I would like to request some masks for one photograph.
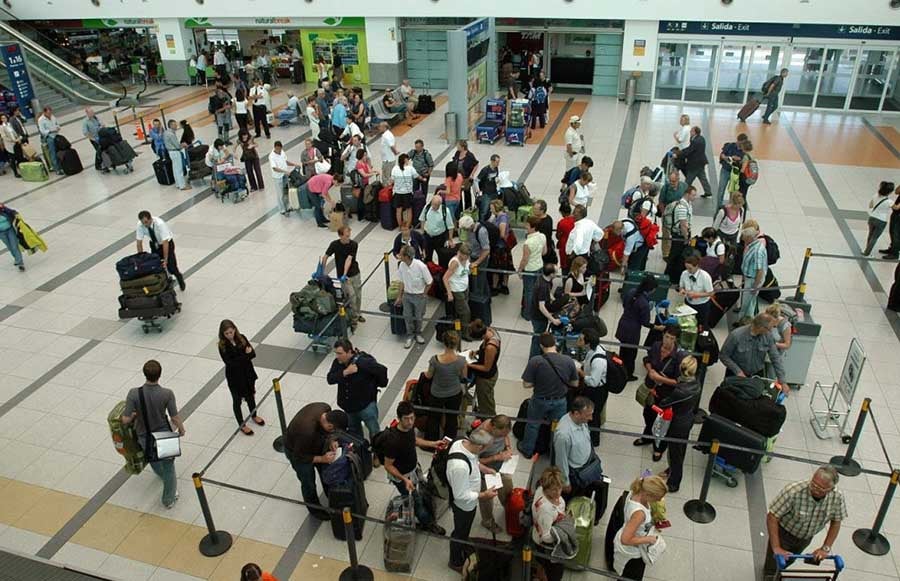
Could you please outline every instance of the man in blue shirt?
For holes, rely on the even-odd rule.
[[[728,142],[723,145],[719,156],[720,168],[720,174],[718,184],[718,203],[722,204],[726,203],[725,194],[732,170],[732,164],[739,164],[743,156],[739,143],[747,141],[748,137],[745,133],[738,134],[735,142]]]
[[[623,225],[622,236],[625,242],[623,261],[627,272],[645,270],[647,260],[649,252],[649,248],[645,243],[643,236],[634,220],[630,219],[621,220]]]
[[[340,97],[335,100],[334,105],[331,111],[331,122],[336,135],[341,135],[346,127],[347,125],[347,116],[346,97]]]

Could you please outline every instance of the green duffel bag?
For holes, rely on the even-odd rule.
[[[337,310],[337,305],[334,296],[324,290],[316,282],[310,282],[302,290],[290,294],[290,303],[294,314],[304,318],[315,319],[316,317],[334,314]]]
[[[18,168],[23,180],[27,182],[39,182],[46,181],[50,178],[46,167],[42,162],[36,161],[32,162],[24,162],[19,164]]]
[[[164,273],[156,273],[139,278],[127,281],[120,281],[121,290],[124,295],[129,297],[138,296],[151,296],[159,294],[167,288],[168,282],[168,276]]]
[[[387,290],[387,301],[391,303],[397,300],[400,295],[402,284],[399,280],[393,280],[390,284]]]

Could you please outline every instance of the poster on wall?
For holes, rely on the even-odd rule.
[[[345,78],[356,84],[364,84],[369,82],[369,74],[364,31],[314,30],[303,30],[301,40],[301,50],[304,57],[304,65],[306,69],[307,78],[316,79],[317,75],[315,63],[323,59],[330,74],[335,48],[341,58],[344,70]]]
[[[483,106],[483,102],[487,94],[487,60],[483,60],[468,69],[467,83],[468,119],[468,127],[475,127],[484,115]]]

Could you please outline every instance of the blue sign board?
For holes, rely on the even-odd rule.
[[[770,23],[712,21],[659,21],[659,33],[728,36],[790,37],[797,38],[827,38],[900,41],[900,26],[864,25]]]
[[[19,44],[14,43],[0,47],[9,78],[10,90],[15,94],[19,108],[26,119],[35,118],[31,103],[35,96],[34,91],[27,70],[25,61]]]
[[[467,41],[471,41],[475,37],[488,31],[488,21],[485,17],[469,25],[464,29],[466,33]]]

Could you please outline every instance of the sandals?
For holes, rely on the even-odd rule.
[[[252,419],[257,425],[262,426],[266,425],[266,423],[263,418],[262,418],[258,416],[254,416]]]
[[[246,435],[250,436],[254,435],[254,431],[246,425],[241,426],[241,432],[245,434]]]
[[[660,452],[654,451],[652,455],[653,462],[657,462],[661,460],[664,452]]]

